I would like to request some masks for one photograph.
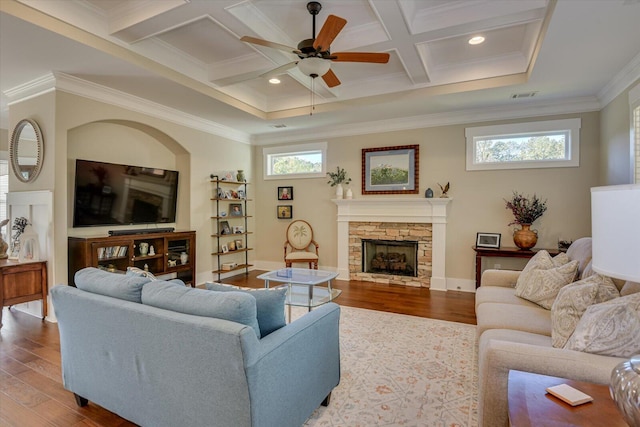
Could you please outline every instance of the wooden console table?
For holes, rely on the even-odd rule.
[[[473,245],[473,249],[476,253],[475,268],[476,266],[476,287],[477,289],[480,285],[482,270],[482,257],[524,258],[528,259],[532,257],[539,251],[544,249],[544,250],[548,251],[551,256],[555,256],[561,252],[557,249],[534,248],[530,250],[523,250],[516,247],[506,247],[498,249],[494,248],[480,248]]]
[[[47,295],[48,291],[47,282],[47,270],[46,261],[20,262],[3,258],[0,262],[0,327],[2,327],[2,307],[42,299],[42,315],[43,321],[47,314]]]
[[[517,427],[574,426],[591,426],[624,427],[628,426],[610,395],[608,386],[525,372],[510,370],[508,384],[508,405],[510,426]],[[545,388],[563,383],[567,384],[593,397],[594,401],[573,407],[553,396],[546,393]]]

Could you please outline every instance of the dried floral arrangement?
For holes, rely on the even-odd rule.
[[[521,224],[531,224],[543,215],[547,209],[547,200],[542,201],[535,193],[533,196],[526,196],[514,191],[510,200],[505,199],[506,205],[506,209],[510,209],[514,216],[514,220],[508,225]]]

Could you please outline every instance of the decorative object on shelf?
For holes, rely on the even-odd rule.
[[[189,257],[187,253],[185,252],[181,252],[180,257],[181,264],[184,265],[188,263]]]
[[[168,267],[176,267],[177,265],[177,260],[168,260]]]
[[[293,196],[294,196],[293,192],[293,188],[292,186],[288,186],[286,187],[278,187],[278,200],[293,200]]]
[[[40,257],[40,248],[38,236],[31,224],[27,224],[24,229],[20,236],[20,245],[19,260],[20,262],[39,261]]]
[[[566,252],[573,242],[571,239],[561,238],[559,238],[558,241],[558,249],[561,251]]]
[[[231,229],[228,221],[220,221],[219,226],[219,234],[224,235],[228,234],[232,234],[231,231]]]
[[[153,245],[150,245],[149,248],[149,253],[147,253],[151,256],[154,256],[155,254],[155,249]]]
[[[346,194],[346,199],[352,199],[353,197],[353,193],[351,188],[348,188]]]
[[[347,177],[347,173],[346,173],[345,169],[341,168],[337,165],[336,172],[326,172],[329,177],[329,181],[326,182],[332,186],[330,187],[336,187],[336,199],[343,199],[344,190],[342,184],[348,184],[351,182],[351,178]]]
[[[236,241],[235,239],[235,244],[236,250],[240,250],[244,248],[243,241],[241,239],[237,239]]]
[[[368,149],[362,149],[362,194],[419,194],[419,145],[387,147]]]
[[[241,203],[230,203],[229,206],[230,212],[230,216],[234,216],[238,217],[239,216],[243,216],[243,212],[242,205]]]
[[[514,231],[514,242],[519,249],[527,250],[535,246],[538,238],[537,231],[529,229],[533,222],[542,216],[547,209],[546,202],[539,199],[535,193],[533,196],[525,196],[514,191],[511,200],[505,200],[506,204],[506,209],[510,209],[514,216],[514,220],[508,225],[520,225],[522,229]]]
[[[243,170],[238,170],[236,176],[236,180],[239,182],[245,182],[245,176]]]
[[[227,244],[229,251],[234,251],[236,250],[236,246],[235,241],[232,240]]]
[[[450,189],[450,184],[448,181],[447,184],[443,186],[438,183],[439,186],[442,192],[442,193],[440,196],[440,198],[448,198],[448,192]]]
[[[501,233],[485,233],[477,232],[476,247],[479,248],[494,248],[499,249],[500,247]]]
[[[20,235],[24,232],[26,225],[29,223],[26,217],[16,217],[12,229],[15,233],[13,235],[11,247],[11,255],[8,257],[11,259],[18,259],[20,250]]]
[[[149,243],[144,242],[140,242],[142,243],[139,243],[139,251],[141,256],[147,256],[149,252]]]
[[[221,247],[221,252],[224,253],[228,253],[229,251],[228,245],[224,244]]]
[[[7,252],[8,248],[8,244],[4,239],[2,235],[2,228],[6,225],[7,225],[10,220],[6,219],[1,222],[0,223],[0,259],[6,259],[8,256]]]
[[[145,263],[144,266],[144,268],[143,268],[145,272],[148,272],[149,271],[149,267],[148,264]]]
[[[277,208],[277,218],[280,219],[291,219],[292,217],[292,206],[290,205],[278,205]]]
[[[434,197],[434,193],[432,189],[431,188],[427,188],[427,190],[425,192],[425,198],[432,198]]]
[[[233,233],[236,234],[243,234],[244,232],[244,227],[242,226],[234,226]]]
[[[592,258],[592,267],[595,272],[606,276],[631,282],[640,282],[640,247],[638,243],[640,236],[640,229],[636,226],[640,216],[640,184],[634,185],[621,185],[591,188]],[[634,426],[640,425],[640,355],[621,355],[621,357],[631,357],[628,361],[621,363],[612,371],[610,389],[612,397],[629,425]],[[630,314],[618,320],[626,324],[633,325]],[[636,312],[631,300],[625,307],[625,312]],[[613,331],[618,335],[619,342],[628,341],[621,338],[622,333]],[[615,334],[610,340],[616,339]]]

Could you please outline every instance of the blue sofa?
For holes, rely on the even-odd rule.
[[[330,393],[340,380],[339,331],[339,306],[329,303],[264,336],[256,325],[256,299],[248,292],[219,292],[185,287],[178,284],[151,280],[145,277],[119,275],[90,268],[76,273],[76,286],[57,285],[50,290],[60,332],[63,380],[65,388],[75,394],[79,406],[91,401],[137,424],[144,426],[302,426],[319,404],[328,404]],[[214,317],[211,308],[222,310],[219,318]],[[194,307],[198,315],[184,313]]]

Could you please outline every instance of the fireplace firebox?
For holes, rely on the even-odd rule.
[[[362,271],[366,273],[371,273],[395,275],[417,277],[417,269],[418,241],[403,241],[362,239]]]

